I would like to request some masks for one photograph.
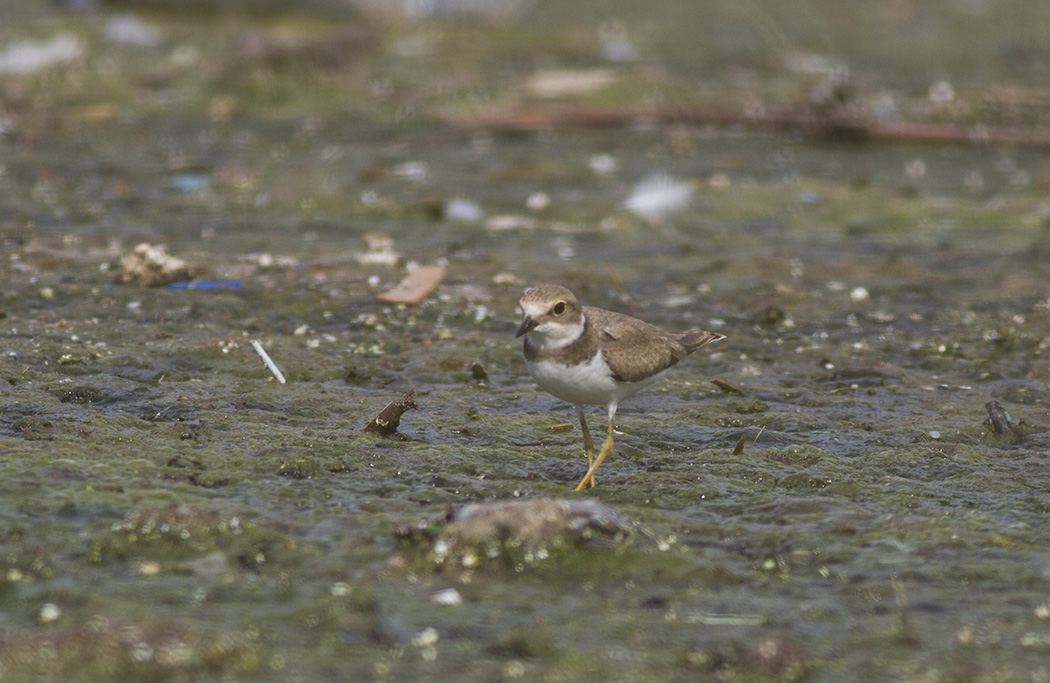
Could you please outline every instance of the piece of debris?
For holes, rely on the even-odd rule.
[[[596,541],[602,544],[607,542],[618,543],[628,536],[642,530],[639,525],[600,501],[592,500],[538,498],[534,499],[516,499],[468,504],[456,511],[444,531],[447,536],[455,536],[462,539],[490,539],[496,536],[512,536],[521,541],[540,541],[547,542],[558,539],[576,542]]]
[[[367,252],[357,255],[357,260],[363,265],[379,265],[396,266],[401,260],[401,255],[394,250],[394,240],[387,235],[379,233],[368,233],[363,236],[367,246]]]
[[[77,61],[83,58],[85,50],[83,44],[75,36],[63,34],[48,40],[25,40],[13,42],[0,52],[0,73],[29,74],[57,65]]]
[[[815,116],[811,110],[798,112],[771,110],[756,111],[750,107],[731,109],[706,107],[692,108],[679,106],[597,107],[588,105],[570,106],[561,104],[539,108],[491,109],[482,112],[446,116],[445,120],[453,126],[470,129],[530,131],[570,127],[603,128],[619,127],[626,129],[642,120],[651,125],[736,126],[776,130],[792,130],[822,134],[830,133],[840,138],[846,133],[850,139],[867,139],[931,143],[953,143],[971,145],[977,140],[986,145],[1014,144],[1044,147],[1050,147],[1050,135],[1046,131],[1020,127],[978,128],[968,125],[897,122],[891,109],[889,120],[876,112],[870,121],[847,121],[838,113],[827,116]]]
[[[132,252],[121,258],[122,273],[120,279],[120,283],[141,287],[154,287],[163,286],[171,283],[191,279],[190,268],[186,261],[168,254],[164,245],[153,245],[146,243],[141,243],[134,248]]]
[[[616,82],[616,73],[610,69],[596,68],[598,69],[556,69],[539,71],[532,75],[525,83],[525,90],[532,96],[542,98],[557,98],[593,92]]]
[[[364,431],[390,436],[396,433],[400,423],[401,416],[409,410],[418,408],[414,401],[416,392],[414,389],[409,391],[400,398],[387,404],[371,422],[365,427]]]
[[[50,623],[56,621],[62,617],[62,609],[56,604],[52,602],[46,602],[41,608],[39,612],[39,621],[42,623]]]
[[[496,285],[521,285],[522,283],[518,277],[512,273],[506,271],[502,271],[493,276],[492,283]]]
[[[479,20],[485,24],[510,22],[516,19],[534,3],[530,0],[428,0],[424,2],[392,2],[388,0],[349,0],[348,2],[330,3],[328,7],[347,6],[365,14],[383,20],[465,19]],[[399,49],[415,56],[418,48],[406,46]]]
[[[156,26],[129,14],[120,14],[110,17],[105,26],[105,37],[114,43],[146,47],[158,47],[163,39],[162,31]]]
[[[490,231],[519,230],[530,230],[538,227],[539,223],[536,219],[529,217],[510,214],[493,216],[485,222],[485,228]]]
[[[457,606],[462,604],[463,598],[457,589],[453,588],[446,588],[432,593],[430,597],[430,602],[436,605],[445,606]]]
[[[418,182],[422,182],[426,180],[430,172],[427,163],[423,161],[406,161],[394,166],[392,170],[393,174],[404,179]]]
[[[444,266],[427,266],[421,267],[410,273],[394,288],[378,295],[378,300],[394,303],[414,304],[426,297],[441,281],[444,277],[446,270]]]
[[[169,183],[172,188],[186,194],[192,194],[201,192],[207,189],[210,183],[210,178],[206,175],[198,173],[182,173],[174,175],[170,180]]]
[[[443,209],[444,217],[449,220],[465,222],[478,222],[484,217],[483,210],[477,202],[471,200],[460,198],[454,198],[446,202]]]
[[[1003,436],[1010,436],[1020,441],[1021,433],[1017,426],[1013,423],[1009,414],[998,401],[993,400],[988,402],[985,406],[989,416],[987,423],[990,423],[997,434]]]
[[[166,286],[169,289],[174,289],[178,290],[185,289],[203,289],[207,290],[214,289],[235,289],[240,288],[241,284],[240,280],[196,280],[194,281],[181,281],[171,283]]]
[[[589,159],[589,167],[596,173],[603,176],[609,176],[615,173],[619,168],[619,163],[613,155],[605,154],[597,154]]]
[[[745,394],[744,390],[724,380],[715,378],[710,381],[726,394],[732,394],[741,395]]]
[[[256,340],[252,340],[252,345],[257,353],[262,359],[267,367],[278,381],[282,384],[286,384],[286,379],[267,353],[263,348],[260,342]]]
[[[545,210],[550,206],[552,201],[549,195],[544,192],[536,192],[529,196],[526,201],[526,206],[530,211],[537,212]]]
[[[481,382],[487,382],[489,378],[484,365],[476,361],[471,366],[471,371],[472,379]]]
[[[558,552],[573,548],[619,548],[639,544],[646,547],[669,548],[669,541],[658,542],[639,524],[597,500],[535,498],[473,503],[440,518],[425,520],[415,525],[401,525],[395,532],[398,538],[414,547],[422,546],[426,562],[437,567],[459,567],[470,570],[484,562],[510,566],[534,563],[551,558]]]
[[[746,439],[746,434],[742,434],[739,439],[733,451],[734,456],[742,454],[744,450]]]

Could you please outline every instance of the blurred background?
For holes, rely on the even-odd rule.
[[[440,211],[461,194],[467,218],[516,211],[536,191],[553,200],[548,213],[570,220],[597,220],[624,205],[635,183],[656,172],[689,182],[767,182],[800,177],[841,178],[898,189],[976,192],[981,196],[1049,181],[1041,156],[1050,128],[1050,8],[1039,2],[964,0],[850,2],[637,2],[565,3],[517,0],[315,0],[297,3],[254,0],[6,1],[0,37],[0,129],[4,133],[1,219],[119,235],[133,222],[154,231],[170,221],[160,206],[192,208],[208,220],[231,223],[264,206],[270,219],[293,222],[312,216],[394,218],[405,213]],[[857,144],[848,155],[815,153],[794,145],[801,135],[811,142],[949,143],[931,153]],[[1008,144],[1007,152],[957,158],[971,140]],[[513,154],[495,153],[493,144],[506,144]],[[161,187],[177,192],[174,197],[156,196]]]

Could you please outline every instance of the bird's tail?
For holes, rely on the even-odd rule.
[[[686,348],[688,353],[690,353],[710,343],[727,338],[725,335],[707,331],[690,331],[682,333],[678,340],[679,343]]]

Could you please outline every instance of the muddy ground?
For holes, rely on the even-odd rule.
[[[1044,87],[1046,12],[1026,3],[877,3],[839,27],[815,0],[789,12],[770,2],[733,10],[595,6],[592,15],[538,2],[508,16],[441,20],[364,15],[321,2],[296,15],[231,8],[74,9],[15,2],[0,47],[69,36],[80,52],[34,71],[0,73],[0,681],[191,680],[1047,680],[1050,676],[1050,390],[1050,242]],[[532,385],[513,336],[521,290],[536,282],[561,282],[587,303],[627,312],[668,328],[704,327],[728,335],[620,408],[617,444],[592,491],[571,493],[586,466],[571,409]],[[582,107],[637,111],[657,103],[700,112],[778,110],[806,126],[644,119],[607,126],[533,125],[514,112]],[[187,261],[195,288],[121,285],[121,259],[145,241]],[[1028,142],[842,137],[843,116],[853,123],[987,131],[1024,130]],[[624,208],[637,182],[659,174],[681,184],[691,201],[661,215],[639,216]],[[466,505],[555,500],[550,528],[521,530],[538,515],[532,503],[468,533],[451,514]],[[416,305],[391,305],[376,298],[418,265],[445,265],[444,281]],[[372,416],[411,389],[418,393],[393,438],[362,431]],[[288,381],[279,384],[251,345],[260,342]],[[111,23],[130,16],[142,23],[132,42]],[[366,234],[390,238],[389,260]],[[552,98],[533,81],[570,88]]]

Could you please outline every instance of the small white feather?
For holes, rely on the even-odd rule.
[[[678,180],[661,172],[650,176],[639,182],[633,189],[624,206],[626,210],[648,219],[656,219],[684,208],[690,203],[693,187],[689,182]]]

